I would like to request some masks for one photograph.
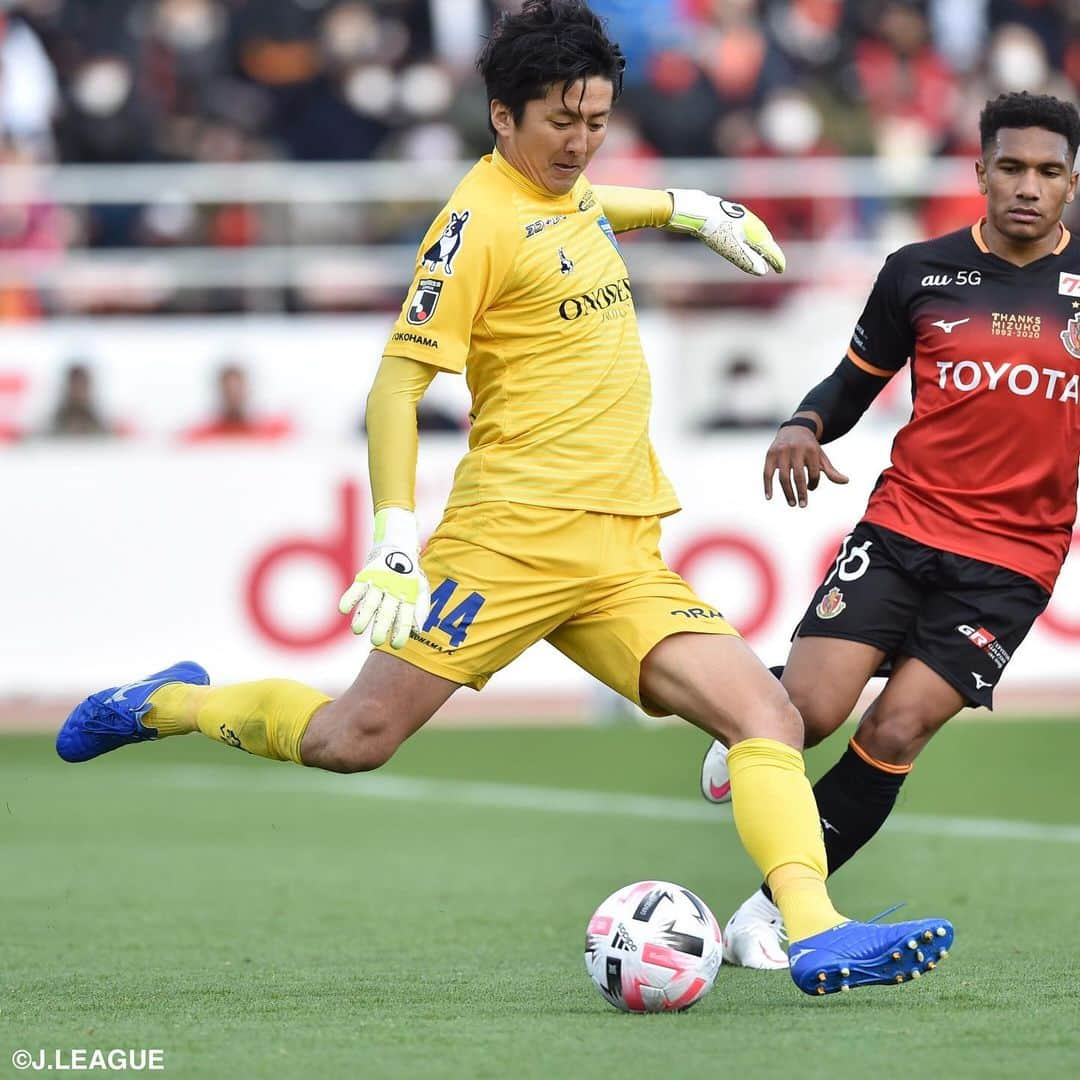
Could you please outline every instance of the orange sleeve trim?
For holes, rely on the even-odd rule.
[[[859,368],[873,375],[885,378],[891,378],[896,372],[891,370],[878,368],[870,364],[857,355],[849,345],[847,352],[847,358]]]
[[[866,763],[872,767],[891,775],[906,775],[912,771],[913,765],[898,765],[882,762],[872,756],[862,749],[853,738],[849,741],[849,747]]]
[[[1052,254],[1056,255],[1061,253],[1069,243],[1071,235],[1068,229],[1061,223],[1061,237],[1058,243],[1053,250]]]

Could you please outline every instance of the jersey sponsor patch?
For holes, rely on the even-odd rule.
[[[425,325],[433,316],[438,304],[444,282],[440,279],[422,278],[418,283],[410,303],[407,314],[407,322],[413,325]]]
[[[1061,295],[1074,296],[1080,297],[1080,275],[1060,272],[1059,276],[1058,293]]]
[[[565,215],[556,215],[534,221],[525,225],[525,238],[528,239],[538,234],[548,227],[556,225],[565,219]]]
[[[448,277],[453,275],[453,264],[461,248],[463,232],[471,213],[469,209],[460,212],[450,211],[450,219],[438,240],[423,253],[422,263],[429,272],[435,272],[440,267]]]

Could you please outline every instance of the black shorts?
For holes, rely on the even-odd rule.
[[[1032,579],[993,564],[937,549],[866,521],[860,522],[845,540],[795,632],[798,637],[833,637],[865,643],[883,650],[889,658],[908,656],[919,659],[949,683],[971,704],[992,709],[992,693],[1007,663],[1049,601],[1051,595]]]

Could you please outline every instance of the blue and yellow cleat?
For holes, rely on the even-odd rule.
[[[198,685],[208,685],[210,680],[206,670],[194,662],[183,661],[135,683],[106,689],[87,698],[71,712],[57,735],[56,751],[63,760],[74,763],[86,761],[124,745],[150,740],[157,737],[156,730],[143,725],[140,720],[150,709],[149,696],[166,684],[180,682]]]
[[[846,991],[854,987],[883,984],[898,984],[920,977],[946,958],[954,938],[954,930],[951,923],[943,919],[925,919],[886,925],[851,921],[791,944],[789,950],[790,972],[797,986],[807,994],[820,995]]]

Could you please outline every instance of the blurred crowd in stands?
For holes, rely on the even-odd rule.
[[[106,164],[188,162],[467,160],[490,149],[484,92],[472,62],[498,10],[516,8],[521,0],[0,0],[0,163]],[[1080,2],[1064,0],[592,0],[629,57],[625,97],[611,124],[605,155],[642,163],[660,157],[781,159],[865,155],[908,161],[977,151],[977,117],[985,99],[1021,88],[1073,98],[1080,83]],[[282,237],[280,219],[250,203],[196,204],[173,191],[154,204],[73,207],[0,194],[0,257],[29,252],[42,261],[65,250],[184,246],[236,250],[263,243],[364,243],[415,242],[432,212],[313,215]],[[787,241],[849,235],[864,226],[854,200],[756,197],[752,191],[721,193],[750,201],[779,237]],[[186,310],[176,293],[156,299],[152,291],[80,302],[23,287],[9,274],[0,279],[0,322],[63,311]],[[982,204],[973,190],[970,197],[934,199],[919,209],[921,231],[935,234],[973,221]],[[188,302],[187,310],[238,310],[244,302],[223,289]],[[389,307],[388,297],[368,295],[358,303],[290,298],[285,307]]]
[[[0,122],[14,152],[68,162],[229,161],[280,158],[313,161],[469,157],[488,149],[486,109],[472,61],[497,10],[516,6],[513,0],[77,0],[2,0]],[[984,99],[1006,89],[1071,93],[1080,80],[1080,5],[1066,0],[593,0],[629,58],[626,95],[615,134],[618,148],[628,154],[683,156],[930,153],[972,149],[975,118]]]

